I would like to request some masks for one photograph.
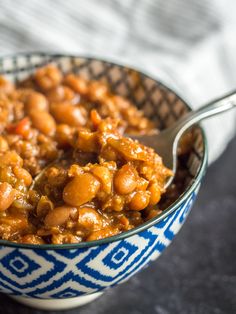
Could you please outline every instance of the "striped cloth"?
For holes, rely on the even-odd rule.
[[[196,108],[205,102],[224,93],[236,88],[236,21],[235,17],[236,5],[235,0],[170,0],[166,1],[158,0],[53,0],[0,0],[0,55],[22,51],[49,51],[98,56],[137,67],[155,77],[161,79],[175,89]],[[210,161],[215,160],[225,148],[229,140],[235,133],[235,114],[231,112],[204,122],[210,144]]]

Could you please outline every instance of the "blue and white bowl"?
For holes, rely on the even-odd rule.
[[[0,291],[25,304],[43,309],[59,309],[75,307],[91,301],[100,295],[106,289],[126,281],[150,262],[156,259],[171,242],[182,226],[190,210],[198,192],[207,164],[206,140],[202,129],[198,126],[194,131],[195,140],[186,167],[188,171],[187,186],[185,192],[169,207],[160,215],[134,229],[109,238],[85,243],[58,245],[32,245],[12,243],[5,241],[0,241]],[[72,56],[33,53],[7,57],[0,59],[0,73],[15,81],[20,80],[26,77],[37,68],[50,62],[54,62],[64,71],[73,71],[89,79],[98,79],[108,83],[113,91],[128,98],[138,107],[143,109],[147,117],[151,118],[160,129],[167,127],[190,109],[185,102],[172,91],[161,83],[133,69],[97,59]]]

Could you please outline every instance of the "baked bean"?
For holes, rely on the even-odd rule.
[[[153,183],[148,187],[148,191],[151,193],[149,203],[151,205],[156,205],[160,200],[161,196],[161,192],[159,187],[157,183]]]
[[[65,124],[58,124],[56,128],[56,136],[55,134],[56,139],[60,146],[65,146],[71,143],[73,138],[73,130],[69,125]]]
[[[131,166],[127,164],[122,167],[122,168],[118,170],[114,177],[114,186],[117,193],[122,194],[128,194],[134,191],[136,187],[137,183],[137,177],[136,170]]]
[[[112,175],[108,168],[107,168],[103,166],[95,165],[91,170],[91,171],[100,181],[101,182],[103,191],[107,193],[111,193],[112,183]]]
[[[128,109],[131,105],[129,101],[118,95],[114,95],[116,96],[112,96],[111,98],[114,102],[116,106],[123,110]]]
[[[136,210],[138,211],[142,210],[148,206],[150,197],[150,193],[147,191],[139,191],[135,193],[131,200],[129,204],[129,208],[132,210]]]
[[[62,207],[57,207],[50,211],[49,212],[46,216],[44,220],[46,227],[53,227],[60,226],[66,223],[69,219],[70,218],[75,218],[76,214],[77,214],[77,210],[75,207],[67,206],[60,206]]]
[[[89,99],[92,101],[98,101],[103,99],[107,96],[108,92],[108,86],[102,82],[94,81],[89,84],[88,95]]]
[[[13,172],[17,178],[23,181],[26,186],[30,186],[32,182],[32,177],[30,173],[26,170],[25,169],[18,166],[16,166],[13,168]]]
[[[73,90],[77,93],[81,94],[82,95],[86,95],[88,92],[88,83],[84,78],[76,76],[77,75],[71,74],[67,74],[65,78],[64,83],[70,87]]]
[[[86,121],[86,113],[85,109],[81,106],[74,106],[69,103],[64,102],[66,103],[61,103],[55,104],[51,107],[51,111],[56,120],[60,123],[69,124],[67,125],[74,126],[81,126],[85,125]]]
[[[75,93],[71,88],[67,86],[60,85],[52,89],[47,93],[47,97],[49,101],[53,103],[56,102],[56,103],[59,102],[69,101],[74,104],[79,101],[79,96],[75,94]]]
[[[3,166],[13,166],[17,165],[18,166],[22,166],[23,164],[23,159],[14,151],[8,151],[1,154],[0,155],[0,165]]]
[[[119,233],[120,233],[119,229],[114,227],[106,227],[106,228],[92,232],[87,238],[86,241],[92,241],[101,239],[115,235]]]
[[[29,112],[33,110],[46,111],[48,111],[48,102],[46,98],[43,94],[36,92],[29,94],[26,100],[26,111]]]
[[[60,83],[62,79],[62,75],[59,69],[53,65],[48,65],[48,66],[38,69],[35,73],[34,78],[37,84],[43,91],[47,91],[55,87]]]
[[[88,202],[92,200],[96,195],[100,187],[100,183],[98,179],[95,178],[92,174],[88,173],[85,173],[80,175],[73,178],[65,187],[63,191],[63,199],[66,203],[71,205],[74,206],[79,206]]]
[[[115,161],[117,160],[119,156],[116,151],[116,150],[109,146],[104,150],[103,150],[101,154],[104,159],[108,161]],[[97,145],[96,146],[97,148]]]
[[[6,182],[12,185],[13,186],[15,185],[17,180],[15,176],[12,171],[12,168],[7,166],[1,167],[0,165],[0,182]]]
[[[14,201],[16,192],[15,191],[12,187],[11,185],[6,182],[2,182],[1,184],[0,182],[0,211],[4,211],[10,207],[10,206],[13,202]]]
[[[101,215],[94,209],[89,207],[82,207],[84,208],[79,208],[79,216],[78,221],[80,226],[81,225],[85,228],[89,230],[98,230],[102,228],[103,224]]]
[[[1,136],[0,137],[0,152],[4,152],[8,150],[9,148],[9,146],[7,140],[3,138],[5,137]]]
[[[110,206],[107,207],[116,212],[119,212],[123,210],[125,205],[125,198],[123,196],[119,195],[114,195],[111,199],[111,201]]]
[[[49,113],[44,111],[35,110],[30,112],[30,117],[32,121],[33,126],[41,132],[46,135],[52,136],[55,132],[56,128],[56,124],[54,119]]]
[[[118,217],[119,221],[119,223],[123,226],[124,230],[128,230],[130,226],[130,224],[129,220],[126,216],[122,215],[123,216]]]
[[[145,191],[147,188],[148,187],[149,181],[141,177],[139,177],[137,181],[137,184],[136,189],[139,190]]]
[[[76,147],[81,150],[83,151],[92,152],[97,152],[99,147],[99,145],[96,134],[92,132],[85,130],[81,130],[80,135],[77,140]]]

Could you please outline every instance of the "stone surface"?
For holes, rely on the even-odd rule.
[[[185,224],[173,243],[162,255],[159,259],[126,283],[110,290],[94,302],[79,309],[59,312],[66,314],[73,314],[77,313],[84,314],[143,314],[231,314],[236,313],[236,238],[235,234],[236,226],[236,137],[220,159],[209,168],[195,205]],[[31,309],[16,303],[4,295],[0,293],[0,313],[39,314],[46,312]],[[51,314],[57,312],[47,312]]]

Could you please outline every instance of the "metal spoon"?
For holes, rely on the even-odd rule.
[[[158,134],[148,135],[132,136],[133,139],[136,139],[140,142],[155,149],[156,152],[161,156],[166,167],[172,170],[174,175],[167,180],[165,187],[168,187],[171,183],[175,175],[177,166],[177,150],[179,141],[184,132],[192,126],[202,120],[207,118],[221,113],[236,107],[236,91],[233,92],[222,97],[214,100],[208,103],[202,107],[195,111],[191,111],[181,118],[168,128]]]

